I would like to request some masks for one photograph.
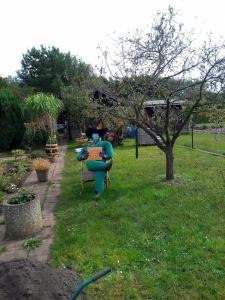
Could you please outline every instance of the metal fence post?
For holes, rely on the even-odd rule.
[[[136,159],[138,159],[138,153],[139,155],[138,150],[138,129],[136,126],[135,136],[135,140],[136,146],[135,144],[136,148],[136,154],[135,152],[136,156]]]

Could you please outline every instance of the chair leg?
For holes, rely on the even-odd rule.
[[[105,181],[106,187],[106,189],[109,187],[110,181],[109,175],[106,175]]]
[[[84,181],[82,181],[82,190],[84,193],[85,188]]]

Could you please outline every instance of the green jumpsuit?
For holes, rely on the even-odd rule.
[[[94,172],[95,184],[95,192],[98,193],[102,193],[104,190],[104,181],[106,174],[107,169],[107,165],[106,161],[112,158],[113,156],[113,148],[110,142],[104,141],[98,141],[98,142],[90,144],[89,144],[83,148],[80,152],[77,157],[78,160],[82,160],[82,156],[86,154],[88,150],[89,147],[102,147],[104,155],[104,159],[106,160],[97,161],[91,160],[87,160],[86,166],[89,171],[93,171]]]

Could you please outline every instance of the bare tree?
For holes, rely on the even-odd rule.
[[[218,93],[224,84],[225,43],[213,43],[211,37],[199,47],[198,41],[193,38],[193,32],[189,33],[185,32],[183,25],[176,22],[177,15],[170,6],[168,11],[158,13],[147,32],[136,30],[134,34],[124,37],[119,38],[117,49],[116,61],[114,61],[113,76],[114,83],[116,83],[118,99],[110,108],[110,113],[134,123],[141,128],[152,137],[158,147],[165,153],[166,159],[166,179],[171,181],[174,177],[174,156],[173,151],[174,145],[182,130],[195,110],[206,100],[209,93],[216,92]],[[149,116],[144,109],[146,100],[161,99],[164,101],[164,107],[155,107],[153,115]],[[173,108],[175,100],[182,100],[182,111],[177,111]]]

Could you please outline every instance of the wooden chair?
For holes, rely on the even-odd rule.
[[[81,161],[80,172],[81,170],[81,175],[82,191],[86,190],[85,189],[85,183],[89,182],[93,182],[95,180],[94,177],[94,172],[92,171],[88,171],[90,170],[85,169],[85,165],[84,161]],[[105,179],[105,183],[106,189],[108,188],[111,181],[110,179],[109,172],[108,170],[106,173]]]

